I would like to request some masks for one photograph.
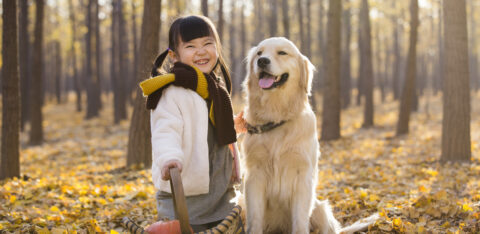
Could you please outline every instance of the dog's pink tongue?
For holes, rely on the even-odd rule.
[[[268,76],[270,77],[266,77],[259,80],[259,86],[262,88],[270,88],[273,84],[275,80],[276,79],[272,76]]]

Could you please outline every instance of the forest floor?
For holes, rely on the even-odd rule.
[[[470,164],[440,164],[441,124],[441,96],[421,100],[419,112],[412,114],[409,135],[395,138],[395,129],[398,112],[398,103],[392,101],[375,106],[375,128],[361,129],[363,107],[352,107],[342,112],[342,139],[334,141],[321,143],[322,156],[320,160],[317,192],[319,199],[329,199],[338,220],[344,225],[378,212],[381,218],[370,228],[369,233],[480,233],[480,94],[472,99],[472,120],[471,125],[472,147],[472,160]],[[27,147],[28,133],[22,133],[21,178],[0,181],[0,228],[0,232],[75,233],[122,233],[121,218],[128,216],[144,226],[154,222],[157,215],[150,169],[138,170],[125,167],[129,120],[114,126],[111,105],[106,105],[99,118],[84,121],[84,113],[76,113],[73,100],[65,104],[48,104],[43,108],[45,141],[42,146]]]

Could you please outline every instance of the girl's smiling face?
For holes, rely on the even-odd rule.
[[[187,42],[180,41],[176,53],[170,53],[175,63],[176,61],[181,62],[191,66],[194,66],[204,73],[210,73],[216,65],[218,58],[218,53],[215,40],[212,36],[207,36],[194,39]]]

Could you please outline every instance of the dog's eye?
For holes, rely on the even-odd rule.
[[[262,53],[262,51],[258,51],[257,54],[258,55],[260,56]]]
[[[281,55],[286,55],[288,54],[284,51],[279,51],[278,54]]]

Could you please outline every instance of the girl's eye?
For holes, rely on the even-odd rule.
[[[186,48],[193,48],[195,47],[191,45],[187,45]]]
[[[279,51],[278,54],[281,55],[286,55],[288,54],[284,51]]]
[[[260,51],[256,53],[258,54],[256,55],[259,55],[259,57],[262,53],[262,51]]]

